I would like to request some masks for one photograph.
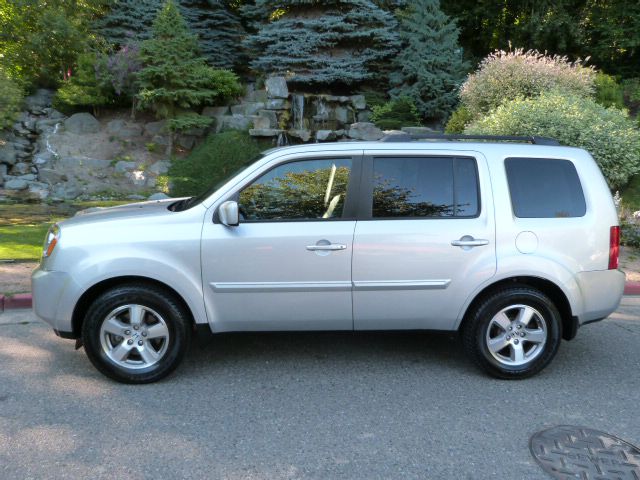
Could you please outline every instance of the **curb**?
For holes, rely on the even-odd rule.
[[[5,297],[4,295],[0,295],[0,314],[5,310],[16,309],[21,309],[32,308],[32,294],[28,293],[23,294],[19,294],[9,297]],[[640,295],[640,282],[625,282],[624,295]]]

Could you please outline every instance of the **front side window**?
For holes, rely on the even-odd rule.
[[[505,162],[506,171],[514,214],[519,218],[556,218],[579,217],[584,216],[586,212],[585,198],[577,172],[573,163],[567,160],[538,158],[507,158]]]
[[[325,160],[305,160],[282,164],[263,175],[241,191],[239,195],[239,205],[241,214],[246,221],[311,220],[335,219],[342,216],[352,164],[351,159],[329,159]]]
[[[472,217],[477,215],[479,211],[477,172],[474,158],[434,157],[421,157],[393,158],[375,157],[374,162],[374,180],[372,214],[373,218],[414,217]]]

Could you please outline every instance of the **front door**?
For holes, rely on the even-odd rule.
[[[462,306],[473,290],[495,274],[496,266],[494,217],[490,183],[486,161],[482,155],[462,151],[459,156],[448,152],[426,154],[424,150],[402,155],[394,155],[387,152],[365,152],[363,182],[369,189],[361,195],[365,202],[354,238],[353,277],[354,329],[453,329]]]
[[[229,197],[238,201],[241,217],[239,226],[230,227],[214,222],[211,214],[205,221],[202,238],[202,269],[207,312],[214,331],[305,330],[351,330],[353,326],[351,289],[351,259],[355,219],[352,213],[355,193],[351,189],[359,183],[354,181],[358,158],[344,157],[337,158],[317,158],[299,159],[280,164],[245,185]]]

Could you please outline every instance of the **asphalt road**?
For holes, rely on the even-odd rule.
[[[531,435],[550,426],[569,424],[603,430],[640,446],[640,297],[625,297],[620,310],[606,321],[584,327],[573,342],[564,342],[553,364],[535,378],[520,382],[498,381],[483,375],[464,357],[456,340],[449,336],[418,334],[249,334],[199,338],[180,369],[163,383],[130,387],[110,381],[94,370],[82,351],[75,351],[73,342],[59,339],[27,310],[0,314],[0,479],[124,478],[294,479],[549,479],[532,458],[527,444]]]

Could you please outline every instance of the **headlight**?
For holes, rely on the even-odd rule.
[[[49,257],[52,253],[54,249],[57,244],[60,237],[61,231],[60,227],[56,224],[53,224],[50,228],[45,239],[43,250],[43,258]]]

